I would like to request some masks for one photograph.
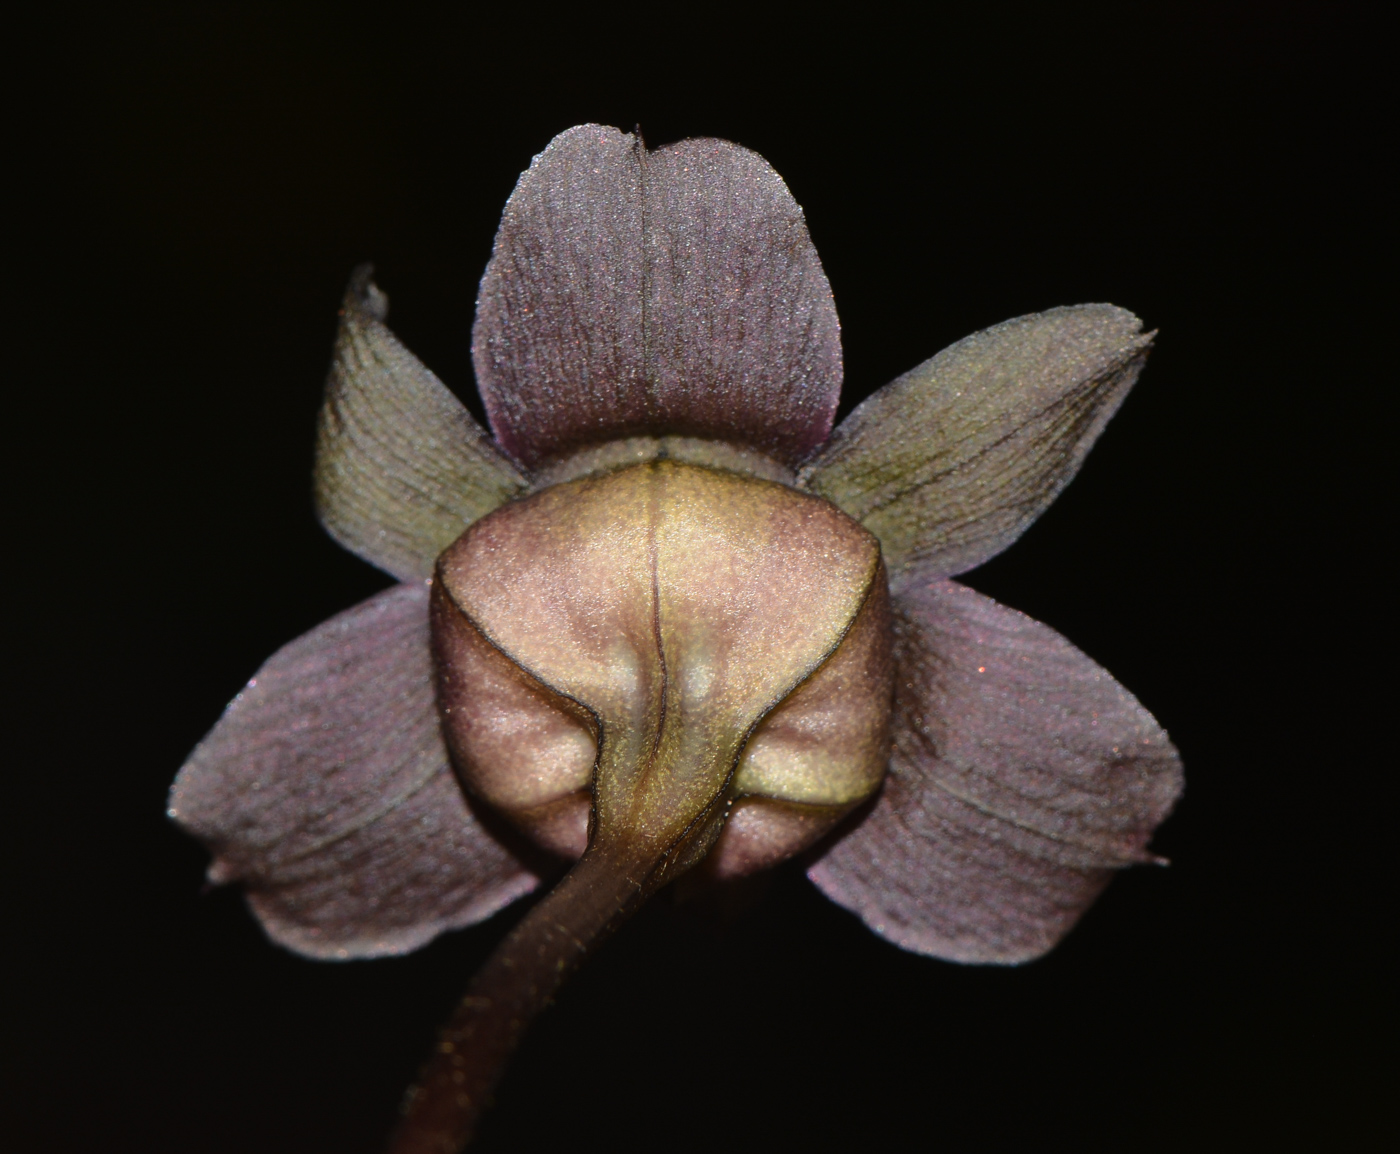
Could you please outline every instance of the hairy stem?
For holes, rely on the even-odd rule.
[[[637,861],[635,855],[612,854],[594,845],[497,948],[470,981],[468,992],[440,1034],[439,1042],[405,1108],[404,1117],[390,1144],[390,1154],[458,1154],[470,1141],[509,1060],[531,1021],[548,1003],[565,979],[605,937],[641,905],[650,891],[647,881],[656,863]]]

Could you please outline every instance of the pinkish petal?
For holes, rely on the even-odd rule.
[[[759,155],[722,140],[692,138],[648,154],[646,168],[649,312],[647,337],[654,385],[669,420],[683,421],[697,433],[749,443],[789,463],[805,456],[828,436],[839,397],[842,374],[839,326],[830,289],[807,231],[802,211],[777,173]]]
[[[1144,847],[1182,791],[1179,756],[1158,724],[1110,675],[1052,629],[952,581],[918,581],[897,598],[895,742],[885,790],[868,817],[812,867],[808,875],[833,900],[860,915],[873,929],[904,948],[956,961],[1014,963],[1029,960],[1052,948],[1088,907],[1116,868],[1153,859]]]
[[[1055,309],[1010,320],[961,340],[884,387],[856,408],[802,472],[798,483],[838,505],[880,538],[893,587],[909,576],[951,576],[974,568],[1008,547],[1046,508],[1070,480],[1139,375],[1152,341],[1135,315],[1109,304],[1093,304]]]
[[[562,133],[531,163],[508,202],[480,291],[472,345],[478,382],[497,439],[530,468],[582,445],[644,433],[681,434],[741,442],[791,464],[818,445],[829,432],[842,380],[839,329],[832,297],[798,205],[773,169],[757,154],[721,140],[690,140],[649,153],[635,136],[588,124]]]
[[[211,881],[244,883],[250,903],[271,938],[298,953],[321,958],[365,957],[411,951],[444,931],[478,922],[536,886],[537,878],[483,828],[466,805],[439,735],[428,640],[428,585],[398,585],[337,616],[285,646],[268,660],[186,762],[171,790],[169,815],[212,849]]]

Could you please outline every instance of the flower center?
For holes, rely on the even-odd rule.
[[[434,590],[433,637],[444,731],[465,786],[554,851],[577,857],[589,842],[626,848],[625,856],[653,870],[655,885],[698,861],[722,838],[713,866],[723,875],[758,869],[807,845],[877,788],[886,764],[891,691],[890,628],[885,578],[877,540],[831,504],[770,481],[674,460],[654,461],[555,485],[501,508],[472,526],[439,560]]]

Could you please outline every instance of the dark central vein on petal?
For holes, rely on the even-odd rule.
[[[667,717],[669,690],[669,673],[662,631],[658,531],[660,495],[659,484],[654,485],[651,497],[649,547],[648,561],[651,575],[652,619],[653,640],[656,648],[660,677],[657,693],[659,698],[652,747],[643,777],[649,777],[659,757]]]

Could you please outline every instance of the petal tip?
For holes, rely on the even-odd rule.
[[[358,313],[380,322],[387,321],[389,302],[387,294],[382,291],[373,280],[374,266],[370,261],[358,265],[353,269],[347,286],[343,307],[344,311]]]

